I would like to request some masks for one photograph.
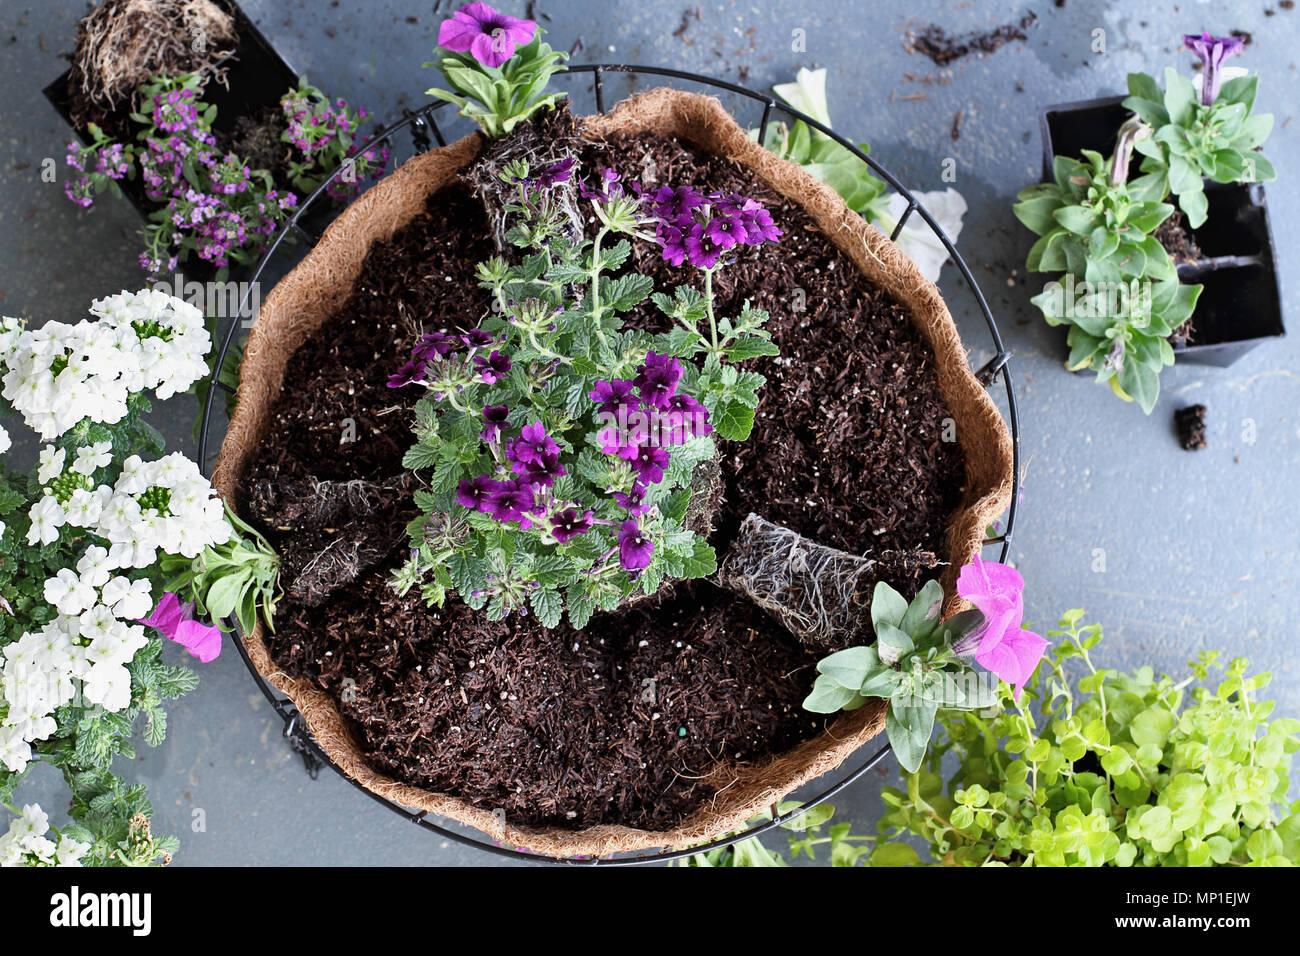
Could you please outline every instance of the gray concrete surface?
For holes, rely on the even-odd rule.
[[[1178,674],[1198,649],[1216,646],[1274,672],[1278,713],[1300,714],[1300,677],[1294,664],[1300,515],[1295,506],[1300,449],[1300,336],[1261,348],[1227,371],[1186,365],[1164,372],[1161,403],[1149,418],[1086,379],[1062,371],[1059,334],[1039,322],[1021,266],[1031,239],[1010,214],[1011,199],[1039,172],[1038,106],[1118,92],[1129,70],[1190,66],[1179,45],[1182,32],[1245,30],[1254,36],[1243,63],[1263,73],[1260,105],[1278,118],[1268,150],[1281,179],[1268,187],[1287,315],[1297,322],[1300,286],[1288,273],[1300,244],[1300,125],[1293,123],[1300,10],[1282,10],[1276,1],[1218,2],[1128,0],[1008,2],[729,2],[705,4],[678,37],[686,0],[541,0],[555,46],[584,40],[577,62],[616,61],[675,66],[762,87],[789,79],[797,65],[826,66],[835,128],[873,145],[873,154],[915,188],[938,189],[944,158],[956,159],[957,183],[971,205],[960,243],[1015,353],[1014,368],[1021,405],[1024,491],[1013,556],[1028,578],[1028,618],[1046,627],[1066,608],[1082,606],[1108,629],[1101,657],[1108,666],[1152,665]],[[328,772],[313,783],[279,736],[280,727],[233,652],[204,668],[202,687],[173,708],[168,741],[128,770],[150,785],[161,828],[182,834],[181,864],[495,864],[499,860],[418,832]],[[134,261],[137,218],[126,202],[106,201],[84,216],[38,176],[41,159],[60,156],[69,132],[39,92],[61,70],[85,1],[2,2],[0,27],[0,310],[34,318],[76,319],[92,297],[140,284]],[[290,61],[328,91],[387,116],[422,100],[437,21],[432,2],[244,2],[245,9]],[[1018,20],[1028,8],[1040,16],[1027,41],[940,71],[902,45],[906,28],[932,21],[958,32]],[[992,353],[974,305],[950,267],[941,281],[977,365]],[[1199,400],[1210,406],[1210,449],[1193,454],[1179,450],[1170,429],[1173,409]],[[878,813],[878,787],[895,772],[893,765],[860,781],[838,799],[841,815],[869,827]],[[188,448],[195,404],[177,399],[161,415],[173,447]],[[1105,31],[1106,53],[1091,52],[1096,29]],[[791,50],[796,28],[806,32],[806,52]],[[199,810],[207,830],[191,832]],[[610,102],[625,90],[611,81]],[[960,139],[950,133],[961,111]]]

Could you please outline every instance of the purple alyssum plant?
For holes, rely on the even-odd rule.
[[[635,188],[628,191],[614,170],[598,171],[580,188],[596,225],[592,238],[574,239],[558,209],[554,188],[579,173],[570,159],[537,170],[517,161],[501,172],[508,191],[510,261],[496,256],[477,267],[478,282],[492,296],[493,310],[472,328],[431,331],[419,339],[408,362],[393,373],[389,386],[420,385],[427,391],[415,406],[415,443],[404,459],[406,467],[420,471],[426,486],[414,495],[421,514],[409,525],[412,553],[393,581],[401,593],[419,585],[427,602],[440,605],[452,591],[493,619],[532,611],[545,626],[557,625],[566,607],[572,624],[581,628],[596,609],[612,609],[636,593],[653,594],[665,580],[706,576],[717,568],[713,550],[686,521],[697,467],[716,456],[716,439],[743,440],[751,429],[763,377],[734,363],[777,351],[761,328],[767,314],[748,306],[735,318],[715,315],[712,276],[729,262],[780,236],[763,206],[739,196],[703,193],[679,186],[673,228],[698,226],[701,237],[715,222],[717,256],[683,263],[683,282],[673,295],[654,298],[672,321],[670,331],[656,334],[624,327],[624,316],[651,297],[652,279],[626,270],[634,241],[654,243],[668,257],[664,201]]]
[[[211,129],[216,109],[200,101],[199,78],[191,75],[174,78],[159,77],[140,88],[140,111],[130,115],[139,130],[135,143],[122,143],[109,138],[96,126],[89,127],[93,140],[89,147],[68,144],[66,163],[75,174],[64,184],[68,199],[87,209],[106,188],[119,193],[121,181],[140,179],[147,198],[159,207],[144,230],[146,246],[139,257],[141,268],[154,275],[171,271],[193,254],[222,271],[235,263],[252,262],[300,199],[295,191],[276,187],[269,172],[253,168],[239,156],[221,150]],[[363,116],[351,113],[340,100],[335,108],[304,81],[282,101],[291,125],[284,138],[297,150],[289,171],[292,187],[305,194],[342,162],[349,161],[360,178],[381,173],[387,152],[372,150],[349,160],[352,131]],[[358,176],[351,175],[331,194],[344,199],[357,189]],[[310,120],[303,104],[311,104]]]

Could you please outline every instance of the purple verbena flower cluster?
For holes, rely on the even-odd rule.
[[[620,534],[620,560],[625,569],[638,572],[648,565],[653,554],[653,543],[641,535],[637,519],[650,509],[645,499],[649,486],[662,482],[671,459],[670,447],[683,444],[690,437],[712,433],[707,410],[691,396],[677,390],[684,370],[676,358],[650,351],[633,380],[598,381],[589,394],[606,426],[599,433],[603,452],[627,462],[635,476],[630,491],[613,493],[614,501],[630,516],[623,523]]]
[[[755,200],[730,192],[705,193],[690,186],[665,186],[642,196],[655,223],[657,241],[661,247],[664,260],[675,266],[688,262],[698,269],[713,270],[724,253],[738,246],[758,246],[769,241],[777,241],[782,235],[768,210]]]

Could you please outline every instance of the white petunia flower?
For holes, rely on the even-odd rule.
[[[0,454],[7,452],[11,446],[11,439],[9,434],[2,424],[0,427]]]
[[[928,225],[919,216],[911,216],[896,241],[900,249],[912,259],[924,277],[933,282],[938,281],[943,265],[948,259],[947,249]],[[955,245],[960,234],[967,205],[963,196],[953,188],[947,190],[914,193],[915,198],[930,211],[935,220]],[[909,204],[901,195],[894,193],[889,198],[885,213],[877,225],[886,235],[890,234]]]

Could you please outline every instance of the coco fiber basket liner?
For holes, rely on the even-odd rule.
[[[870,278],[905,306],[934,353],[941,394],[956,422],[966,461],[966,493],[950,520],[944,550],[945,614],[960,609],[954,586],[956,570],[978,553],[987,525],[1009,506],[1012,486],[1012,442],[999,412],[971,372],[955,325],[936,288],[895,245],[849,209],[831,188],[751,141],[715,98],[661,88],[629,98],[610,113],[582,120],[582,136],[595,141],[616,133],[674,136],[746,166],[769,187],[803,206],[821,229]],[[456,820],[506,844],[553,856],[601,856],[628,851],[697,845],[739,828],[802,785],[835,768],[884,728],[885,707],[879,700],[837,719],[824,733],[764,762],[741,766],[718,765],[709,780],[720,792],[672,830],[650,831],[607,824],[578,831],[549,828],[525,829],[460,799],[398,782],[371,769],[332,699],[308,680],[292,678],[274,665],[260,627],[243,641],[259,673],[294,702],[319,745],[344,772],[374,793],[403,806]],[[235,409],[214,474],[214,484],[229,501],[238,502],[243,472],[268,429],[288,360],[313,332],[344,305],[372,242],[388,238],[422,212],[428,195],[452,183],[478,153],[483,139],[475,133],[449,146],[418,155],[360,197],[330,226],[312,252],[268,295],[247,341]]]

